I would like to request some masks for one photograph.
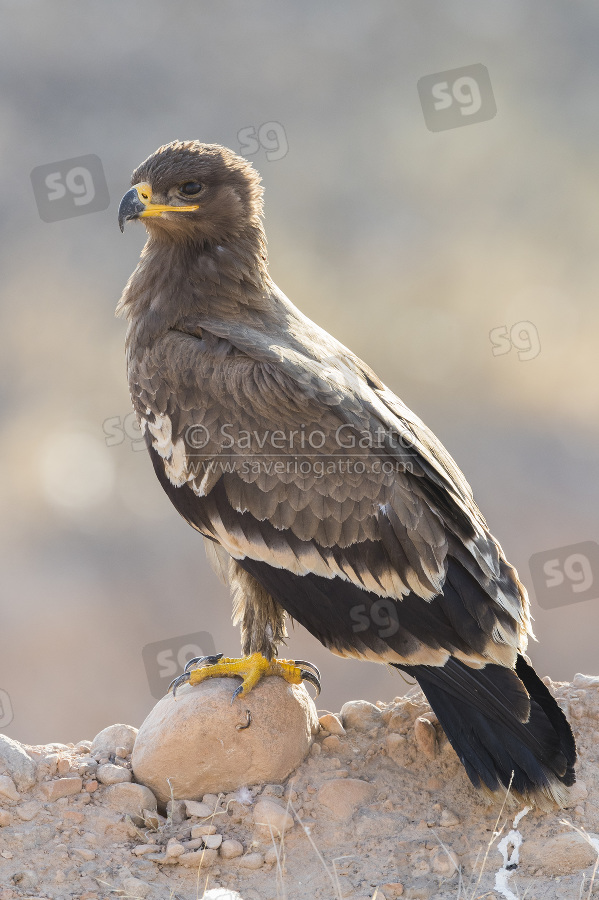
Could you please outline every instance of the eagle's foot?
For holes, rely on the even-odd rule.
[[[198,684],[208,678],[237,676],[242,678],[242,684],[234,691],[231,703],[239,696],[243,696],[250,692],[263,677],[275,675],[281,677],[290,684],[301,684],[304,680],[313,684],[317,691],[317,696],[320,692],[320,673],[316,666],[303,660],[268,660],[258,652],[243,658],[222,658],[222,653],[215,656],[196,658],[188,662],[182,675],[175,679],[168,688],[173,688],[173,696],[181,683]]]

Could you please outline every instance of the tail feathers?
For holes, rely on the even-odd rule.
[[[417,679],[451,744],[462,762],[473,785],[494,792],[511,785],[511,791],[525,800],[543,806],[547,800],[563,805],[568,795],[567,788],[575,782],[576,747],[569,723],[549,691],[523,657],[518,656],[516,671],[491,663],[482,669],[473,669],[451,657],[443,667],[423,666],[400,666]]]

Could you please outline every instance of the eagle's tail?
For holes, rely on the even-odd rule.
[[[462,762],[473,785],[494,792],[511,785],[512,794],[538,805],[546,805],[548,800],[563,806],[568,796],[566,788],[575,782],[576,745],[569,723],[557,703],[531,666],[519,654],[514,671],[496,664],[488,664],[484,669],[473,669],[451,657],[443,667],[421,666],[397,666],[416,678],[454,749]]]

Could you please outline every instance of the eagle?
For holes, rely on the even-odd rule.
[[[291,683],[320,682],[317,669],[301,660],[278,660],[278,649],[286,637],[286,617],[299,622],[335,655],[388,664],[416,679],[473,785],[494,794],[508,790],[529,802],[563,805],[575,780],[576,745],[566,717],[525,656],[531,625],[527,592],[484,520],[464,475],[435,435],[357,356],[298,310],[269,276],[260,175],[248,161],[221,145],[175,140],[159,148],[136,169],[118,210],[118,221],[142,220],[148,239],[116,309],[127,318],[126,354],[131,398],[159,482],[178,512],[202,535],[210,561],[231,588],[234,621],[241,629],[242,658],[215,657],[192,660],[179,680],[197,683],[207,677],[239,675],[243,681],[233,696],[247,693],[264,675],[279,674]]]

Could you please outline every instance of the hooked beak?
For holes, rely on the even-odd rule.
[[[152,189],[148,183],[139,183],[130,189],[123,197],[119,206],[118,215],[118,223],[122,233],[124,229],[125,222],[133,219],[159,216],[166,212],[189,212],[199,209],[198,205],[187,205],[183,206],[158,204],[152,201]]]

